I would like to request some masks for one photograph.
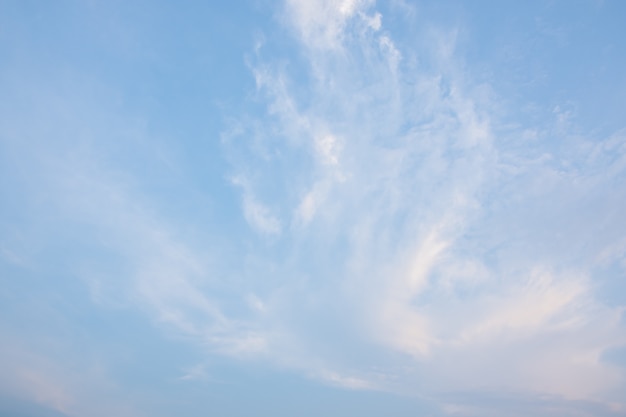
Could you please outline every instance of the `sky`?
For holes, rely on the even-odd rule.
[[[626,3],[618,0],[473,1],[259,0],[224,2],[145,0],[0,0],[0,415],[20,417],[313,416],[537,417],[626,416],[626,10]]]

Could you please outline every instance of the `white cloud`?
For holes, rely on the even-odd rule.
[[[184,381],[188,381],[205,380],[209,379],[209,377],[206,369],[206,365],[201,363],[189,368],[184,370],[183,375],[179,377],[179,380]]]
[[[281,233],[281,224],[278,218],[271,213],[270,209],[260,202],[253,194],[247,181],[241,178],[234,178],[232,183],[239,186],[243,189],[242,203],[244,216],[249,225],[261,233],[271,235],[276,235]]]
[[[330,134],[325,134],[327,135],[320,136],[314,139],[315,147],[320,158],[323,164],[334,166],[339,163],[339,146],[340,146],[336,137]]]
[[[344,31],[351,18],[370,7],[372,0],[287,0],[286,5],[286,12],[288,16],[288,22],[294,27],[303,43],[310,47],[322,49],[335,49],[340,48]],[[380,26],[380,14],[375,14],[372,18],[368,18],[367,23],[377,31]]]
[[[544,394],[572,400],[597,401],[604,404],[621,401],[616,392],[623,388],[622,370],[602,360],[602,352],[625,343],[620,310],[603,304],[594,294],[598,260],[623,259],[623,240],[618,234],[570,219],[584,218],[586,192],[614,208],[626,201],[622,192],[617,198],[608,191],[623,182],[623,138],[596,139],[590,162],[581,164],[590,154],[581,144],[570,156],[569,172],[553,165],[556,159],[535,154],[544,135],[570,136],[571,115],[559,111],[553,125],[506,131],[497,120],[503,111],[489,86],[474,84],[455,55],[456,31],[423,30],[424,42],[417,51],[397,44],[370,3],[287,2],[289,23],[296,28],[311,76],[308,87],[291,88],[287,71],[260,58],[268,116],[254,125],[255,132],[271,131],[272,145],[283,161],[294,158],[297,174],[267,201],[283,213],[294,213],[294,226],[281,237],[290,249],[283,263],[284,253],[266,255],[282,279],[278,293],[304,297],[300,302],[281,303],[269,295],[265,308],[290,317],[280,328],[301,342],[283,345],[295,369],[311,369],[300,362],[323,363],[332,383],[335,368],[338,374],[361,375],[353,387],[373,387],[440,396],[449,391],[465,392],[475,390]],[[302,323],[329,324],[332,319],[306,306],[309,299],[329,309],[341,304],[343,335],[394,377],[377,382],[366,370],[368,361],[337,359],[346,348],[320,339],[319,331]],[[278,172],[255,157],[234,163],[234,170],[260,172],[252,191],[274,181]],[[593,248],[577,244],[596,230],[603,233]],[[551,239],[549,233],[562,236],[557,245],[540,247]],[[607,148],[620,149],[608,165]],[[305,342],[311,339],[325,347],[317,351]],[[623,216],[608,208],[615,225]],[[359,18],[370,30],[348,23]],[[515,142],[532,131],[532,145],[529,141]],[[290,284],[291,276],[307,277]]]
[[[39,225],[39,218],[53,217],[55,221],[43,227],[24,226],[24,247],[47,249],[25,258],[35,266],[50,263],[45,258],[45,252],[62,244],[81,249],[64,254],[67,280],[78,280],[84,283],[97,306],[104,309],[140,310],[157,326],[178,339],[189,340],[207,350],[236,356],[264,350],[263,337],[246,318],[224,313],[223,303],[212,291],[228,292],[229,281],[218,279],[228,273],[216,270],[219,259],[215,243],[190,238],[193,233],[181,226],[187,219],[164,216],[158,207],[164,208],[154,193],[149,197],[145,187],[155,173],[171,179],[176,163],[159,145],[159,138],[144,141],[148,134],[145,128],[134,126],[131,119],[107,112],[103,105],[110,100],[86,97],[80,92],[93,90],[84,86],[76,86],[75,97],[70,94],[57,95],[42,89],[30,105],[34,109],[41,108],[40,123],[31,124],[15,119],[12,127],[18,137],[34,138],[28,146],[18,141],[7,144],[6,148],[11,157],[20,160],[25,169],[14,180],[31,188],[24,190],[26,204],[33,204],[34,217],[27,220]],[[262,233],[280,232],[280,226],[251,195],[247,214],[252,227]],[[138,146],[142,152],[131,152],[126,149],[122,153],[145,154],[156,153],[157,157],[133,167],[126,166],[116,158],[119,144],[110,144],[109,137],[119,138],[129,147]],[[245,306],[245,296],[238,294],[232,304]],[[0,245],[0,256],[8,258],[9,253]],[[83,246],[95,249],[87,255],[82,252]],[[46,92],[59,101],[52,106]],[[179,186],[174,192],[185,192]]]
[[[189,341],[211,353],[264,360],[336,386],[352,389],[380,389],[445,400],[449,394],[490,392],[591,402],[620,410],[624,389],[623,370],[603,359],[605,351],[626,343],[621,308],[605,304],[595,291],[598,269],[616,265],[624,271],[626,141],[622,131],[607,139],[572,135],[575,113],[555,107],[553,124],[502,130],[489,87],[474,84],[455,55],[456,31],[422,30],[415,46],[398,42],[370,1],[286,1],[284,16],[300,41],[305,69],[265,60],[259,47],[256,63],[250,64],[257,83],[257,99],[265,102],[267,113],[246,118],[222,141],[232,164],[231,182],[240,194],[240,214],[249,227],[234,227],[205,246],[187,235],[147,197],[132,170],[116,169],[102,152],[81,139],[42,148],[46,158],[27,160],[46,189],[47,210],[64,219],[64,225],[82,224],[85,240],[108,249],[118,269],[109,273],[107,259],[77,269],[89,285],[97,304],[137,308],[178,340]],[[81,377],[53,386],[51,382],[61,374],[53,367],[13,368],[4,360],[5,375],[20,380],[30,396],[58,409],[71,411]],[[105,122],[87,133],[70,129],[83,117],[77,105],[65,113],[78,115],[63,126],[44,120],[58,136],[90,137],[112,132]],[[480,415],[482,408],[463,400],[450,402],[450,412]],[[0,257],[19,265],[22,256],[2,241]],[[220,263],[224,240],[237,250],[237,261]],[[556,136],[571,145],[563,152],[541,144]],[[203,366],[188,369],[181,378],[188,381],[205,377]]]
[[[376,388],[370,381],[356,377],[352,376],[343,375],[338,373],[334,371],[319,371],[315,376],[331,384],[342,388],[362,390],[363,389],[371,389]]]

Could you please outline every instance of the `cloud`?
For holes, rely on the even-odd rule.
[[[405,13],[418,35],[403,42],[372,1],[285,1],[280,17],[294,36],[298,59],[286,63],[260,46],[248,63],[256,84],[249,113],[236,116],[220,140],[230,168],[222,174],[233,190],[211,193],[213,203],[237,195],[225,227],[210,226],[214,213],[192,194],[177,160],[161,148],[158,136],[123,110],[102,107],[116,99],[58,90],[50,83],[24,83],[31,95],[13,93],[30,112],[27,119],[4,116],[2,149],[20,170],[1,169],[16,179],[8,195],[24,198],[22,237],[6,237],[0,244],[0,259],[13,268],[61,263],[59,276],[82,282],[90,291],[93,308],[139,312],[170,338],[201,351],[202,355],[261,361],[340,388],[387,391],[437,401],[446,415],[515,415],[518,404],[526,415],[624,414],[624,369],[606,359],[606,352],[624,345],[623,301],[606,302],[602,286],[625,272],[626,138],[622,130],[606,138],[576,128],[576,114],[568,105],[552,106],[541,125],[513,123],[519,103],[506,104],[488,84],[475,82],[458,50],[460,30],[440,27],[415,13]],[[93,414],[87,403],[109,378],[80,373],[66,360],[55,362],[49,353],[20,354],[5,355],[3,383],[28,398],[71,415]],[[191,381],[207,378],[204,363],[184,370],[177,380]],[[201,204],[199,211],[174,210],[172,200]],[[94,87],[74,79],[65,84],[93,93]],[[114,406],[99,412],[118,415]],[[402,9],[405,4],[394,4],[388,13]]]
[[[623,216],[615,211],[626,199],[609,191],[623,182],[623,139],[576,136],[570,117],[559,110],[548,124],[536,126],[534,145],[519,138],[529,132],[526,127],[505,128],[496,93],[487,85],[472,81],[456,51],[457,30],[434,29],[432,24],[419,33],[427,40],[417,46],[397,43],[372,3],[286,2],[288,24],[295,30],[307,61],[291,73],[261,54],[252,66],[268,111],[240,132],[238,143],[228,151],[241,156],[233,165],[235,172],[256,171],[255,183],[248,192],[261,196],[286,217],[290,212],[295,226],[280,237],[287,250],[262,250],[281,284],[262,301],[268,311],[278,311],[276,320],[289,316],[281,329],[302,341],[277,350],[305,350],[301,360],[319,357],[327,369],[337,369],[338,374],[358,374],[375,387],[442,397],[448,391],[487,390],[552,395],[560,399],[617,403],[623,390],[623,371],[602,359],[602,352],[626,342],[620,309],[604,304],[596,295],[599,259],[623,259],[621,237],[595,222],[585,220],[596,208],[612,219],[603,224],[623,224]],[[327,340],[322,326],[345,328],[341,343]],[[573,146],[557,151],[540,142],[556,135]],[[607,148],[620,149],[611,162],[589,154]],[[367,367],[376,362],[387,376],[382,383]],[[347,360],[343,349],[356,349],[363,353]],[[300,167],[286,174],[274,165]],[[253,150],[272,147],[273,153],[260,155]],[[280,185],[280,192],[267,192],[267,184]],[[286,302],[279,294],[289,294],[300,301]]]
[[[281,230],[281,224],[278,218],[277,218],[271,213],[270,209],[260,202],[252,193],[247,181],[239,177],[232,180],[233,184],[240,186],[243,190],[242,203],[244,216],[249,225],[262,234],[275,235],[280,234]]]
[[[285,3],[285,12],[287,16],[287,21],[295,30],[303,44],[316,49],[336,49],[340,48],[346,28],[352,18],[361,14],[373,3],[369,0],[312,0],[300,1],[290,0]],[[366,19],[369,26],[376,30],[380,27],[380,13]]]
[[[220,282],[211,268],[219,256],[202,244],[190,242],[180,223],[159,213],[164,206],[156,193],[146,193],[146,183],[164,176],[176,183],[175,193],[184,192],[173,173],[171,158],[154,157],[154,153],[163,153],[158,138],[146,139],[150,134],[132,118],[107,108],[111,101],[107,91],[98,91],[98,98],[87,97],[85,91],[92,91],[91,84],[77,79],[74,89],[59,95],[54,86],[43,85],[36,96],[18,95],[19,99],[26,102],[39,123],[33,124],[17,116],[4,127],[19,137],[32,138],[28,145],[15,139],[2,142],[8,160],[18,160],[22,169],[14,171],[14,182],[22,186],[20,191],[27,214],[15,228],[21,231],[20,239],[2,241],[1,258],[36,271],[52,252],[67,268],[62,274],[67,282],[79,281],[89,289],[94,305],[106,309],[131,309],[143,312],[157,325],[179,338],[188,339],[207,350],[236,356],[263,350],[263,339],[245,319],[227,315],[211,291],[227,292],[228,283]],[[260,221],[264,231],[274,231],[271,221],[264,218],[259,205],[250,221]],[[119,160],[120,146],[123,154],[146,155],[144,163],[137,165]],[[61,254],[53,253],[56,247],[77,248]],[[118,138],[120,143],[109,143],[108,137]],[[245,305],[243,294],[235,304]],[[83,247],[93,249],[85,255]],[[57,220],[45,223],[50,216]],[[27,247],[29,252],[21,253]]]

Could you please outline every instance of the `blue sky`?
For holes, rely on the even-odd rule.
[[[62,0],[56,2],[3,0],[0,11],[0,414],[24,417],[183,416],[626,416],[626,210],[626,28],[626,3],[606,0],[504,2],[329,0],[240,1],[216,5],[206,2]]]

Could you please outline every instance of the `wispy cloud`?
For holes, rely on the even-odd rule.
[[[624,369],[610,360],[609,352],[626,345],[622,300],[609,294],[626,270],[626,131],[603,135],[578,125],[575,102],[533,107],[537,123],[516,119],[531,104],[502,97],[484,74],[479,82],[461,50],[466,40],[462,28],[440,25],[424,9],[398,1],[378,6],[371,0],[286,0],[275,15],[289,41],[275,42],[270,34],[247,60],[252,85],[246,113],[229,114],[229,126],[211,139],[217,187],[206,185],[204,158],[193,173],[166,143],[198,154],[197,138],[162,138],[147,116],[131,113],[115,91],[77,74],[46,73],[38,82],[32,74],[0,72],[0,86],[10,86],[0,112],[0,185],[7,219],[0,224],[0,266],[11,273],[0,293],[8,307],[0,322],[0,389],[68,415],[139,415],[125,393],[124,377],[109,371],[111,348],[96,346],[99,314],[112,316],[119,327],[136,316],[198,356],[172,361],[169,382],[187,386],[196,381],[214,382],[211,366],[216,358],[266,365],[342,389],[390,392],[436,403],[444,415],[625,415]],[[31,304],[21,302],[36,282]],[[135,348],[147,356],[154,346]],[[50,310],[29,310],[40,302]],[[30,325],[36,316],[47,326]]]
[[[228,150],[239,154],[267,146],[273,153],[253,153],[235,163],[235,172],[255,169],[259,196],[271,184],[282,187],[280,193],[266,194],[273,207],[278,207],[284,224],[310,225],[291,229],[282,238],[288,251],[270,250],[271,260],[285,276],[280,291],[302,296],[289,287],[306,284],[302,301],[280,306],[264,299],[269,309],[277,308],[293,322],[313,320],[332,327],[326,312],[341,306],[341,319],[355,348],[374,353],[379,345],[389,350],[373,359],[394,374],[390,352],[407,355],[402,361],[409,370],[392,389],[432,394],[479,389],[543,393],[569,399],[618,401],[610,393],[622,385],[622,370],[602,360],[602,353],[625,342],[620,309],[605,305],[596,297],[594,284],[598,255],[619,247],[620,238],[606,229],[590,248],[584,237],[602,229],[599,223],[576,224],[568,212],[589,216],[585,204],[602,205],[615,217],[609,224],[623,224],[623,216],[613,211],[626,199],[612,195],[610,190],[623,175],[623,139],[577,137],[558,111],[550,125],[537,126],[541,140],[520,148],[520,137],[533,127],[509,129],[500,122],[497,97],[488,85],[475,83],[461,69],[464,65],[455,48],[456,31],[427,28],[421,34],[433,42],[418,49],[396,45],[383,17],[370,2],[287,2],[285,15],[307,57],[302,70],[309,77],[303,87],[279,64],[263,58],[262,48],[253,69],[261,92],[267,101],[267,113],[240,135],[243,140]],[[365,361],[331,360],[337,368],[364,371],[372,357]],[[323,350],[308,353],[328,358],[340,356],[341,344],[327,341]],[[572,140],[574,152],[567,154],[539,141]],[[592,161],[608,149],[622,149],[611,163]],[[300,168],[295,176],[276,168],[296,161]],[[548,240],[544,228],[560,239],[556,245],[539,249]],[[305,284],[289,284],[287,276],[307,276]],[[310,299],[316,300],[313,309],[305,308]],[[595,203],[584,201],[593,194]]]

